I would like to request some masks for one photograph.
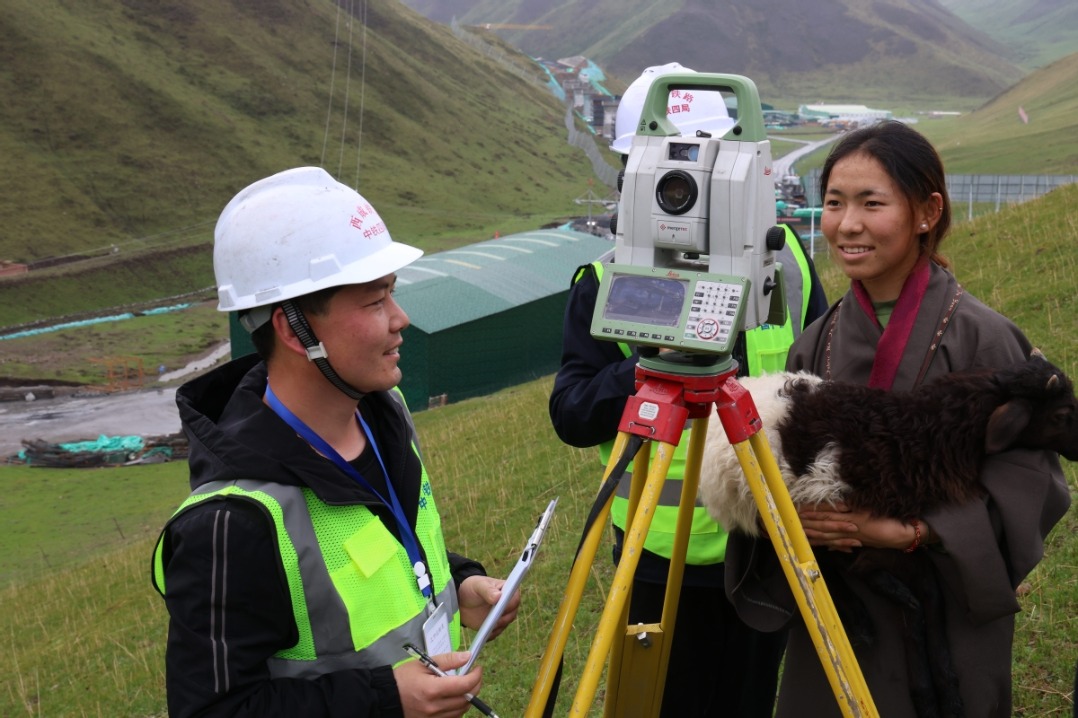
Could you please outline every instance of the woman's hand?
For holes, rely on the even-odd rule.
[[[911,524],[892,518],[874,516],[865,511],[854,511],[844,504],[812,506],[800,505],[798,512],[809,543],[814,546],[823,546],[829,549],[848,552],[861,546],[904,550],[914,544],[917,537],[917,531]],[[927,543],[929,527],[921,521],[919,530],[921,534],[919,543]]]
[[[485,576],[470,576],[460,584],[458,592],[458,601],[463,625],[473,629],[478,629],[492,608],[500,598],[505,581]],[[488,640],[494,639],[516,618],[521,598],[519,589],[508,602],[502,615],[488,636]]]

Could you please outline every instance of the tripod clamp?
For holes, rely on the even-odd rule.
[[[679,443],[687,420],[710,417],[711,407],[724,397],[723,386],[727,379],[736,375],[738,364],[728,355],[706,355],[669,351],[649,356],[643,353],[635,371],[636,393],[628,399],[619,427],[620,431],[675,445]]]

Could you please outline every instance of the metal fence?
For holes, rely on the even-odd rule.
[[[595,141],[594,135],[589,132],[582,132],[576,128],[575,121],[576,114],[574,108],[569,104],[566,109],[565,120],[565,125],[570,145],[582,150],[586,155],[591,163],[594,172],[600,181],[612,189],[616,188],[618,169],[610,165],[601,152]]]
[[[952,203],[994,204],[997,210],[1003,205],[1019,203],[1039,197],[1061,186],[1078,182],[1078,175],[946,175],[947,184]]]

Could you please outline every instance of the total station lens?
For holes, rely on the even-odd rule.
[[[678,215],[689,211],[694,205],[698,196],[697,184],[691,175],[679,170],[675,170],[668,173],[659,180],[656,187],[656,195],[659,206],[668,214]]]

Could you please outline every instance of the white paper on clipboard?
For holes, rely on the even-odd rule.
[[[554,498],[539,519],[535,529],[529,538],[516,564],[507,578],[502,590],[501,596],[483,622],[469,648],[471,654],[467,663],[455,672],[459,675],[469,673],[477,658],[491,631],[504,612],[505,608],[534,562],[535,556],[553,517],[558,498]]]

